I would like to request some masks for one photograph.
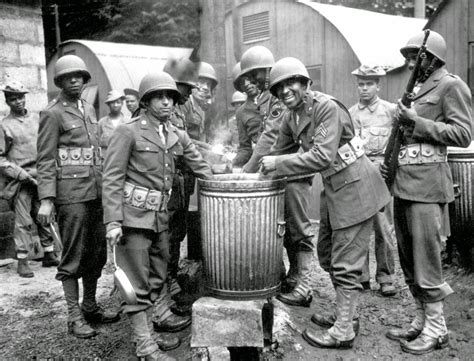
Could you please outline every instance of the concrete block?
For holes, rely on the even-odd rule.
[[[44,30],[42,22],[40,24],[36,26],[37,30],[37,39],[38,43],[43,44],[43,46],[45,41],[44,34]]]
[[[229,350],[225,347],[209,347],[208,349],[209,361],[230,361],[231,359]]]
[[[0,47],[2,50],[0,53],[0,63],[18,63],[19,59],[18,45],[17,44],[13,42],[6,41],[4,42],[0,42]]]
[[[261,312],[265,300],[245,301],[240,301],[222,300],[210,297],[202,297],[193,304],[192,317],[193,321],[192,326],[191,347],[263,347],[262,317]]]
[[[31,64],[40,66],[41,65],[45,65],[46,62],[44,46],[39,46],[28,44],[19,44],[20,59],[22,64],[26,65]]]

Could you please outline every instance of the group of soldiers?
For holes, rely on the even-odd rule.
[[[351,348],[359,329],[358,298],[361,291],[370,287],[368,260],[370,235],[375,231],[376,278],[383,296],[394,296],[397,291],[393,283],[395,242],[406,282],[417,305],[415,318],[408,328],[388,330],[387,337],[400,342],[403,351],[420,355],[450,344],[443,314],[443,299],[453,291],[443,279],[441,261],[442,239],[449,234],[448,203],[454,200],[451,175],[447,161],[446,146],[467,147],[471,140],[471,94],[465,83],[445,69],[446,45],[440,34],[430,32],[411,108],[379,99],[380,79],[386,74],[380,67],[363,65],[354,71],[360,101],[349,109],[332,96],[311,90],[311,80],[303,62],[290,56],[276,61],[270,50],[262,46],[250,47],[233,70],[235,117],[228,123],[238,131],[238,150],[233,162],[234,172],[258,172],[288,179],[285,191],[285,247],[290,264],[287,272],[282,262],[282,289],[277,298],[288,305],[310,307],[312,300],[312,267],[314,248],[312,228],[308,213],[310,191],[315,173],[322,176],[321,216],[317,250],[320,266],[329,273],[336,295],[336,309],[330,314],[315,313],[310,320],[326,330],[305,329],[302,336],[311,346],[329,348]],[[26,241],[35,222],[44,250],[43,266],[58,266],[57,280],[61,280],[68,309],[68,332],[83,339],[97,334],[90,324],[117,322],[119,314],[102,311],[96,301],[97,282],[107,258],[106,240],[115,249],[117,262],[132,282],[138,301],[133,305],[122,303],[121,312],[129,317],[136,356],[150,360],[173,360],[165,351],[179,347],[180,339],[162,333],[175,332],[191,325],[189,305],[179,301],[182,292],[177,281],[180,242],[185,238],[189,201],[195,187],[195,178],[212,179],[212,169],[203,156],[210,149],[204,139],[205,112],[211,103],[218,83],[215,69],[208,63],[193,64],[189,59],[169,60],[163,70],[145,75],[137,89],[112,90],[105,101],[111,112],[97,123],[94,108],[80,96],[91,76],[83,61],[75,55],[65,55],[56,62],[54,82],[62,91],[40,114],[39,120],[25,109],[26,88],[15,82],[2,88],[11,112],[0,125],[0,171],[16,186],[11,196],[16,214],[15,233],[19,274],[24,277],[34,276],[28,266]],[[387,167],[382,160],[395,118],[401,125],[403,137],[395,180],[390,190],[386,187]],[[400,50],[412,69],[423,40],[423,34],[417,34]],[[64,246],[59,260],[55,255],[49,225],[56,220]],[[78,280],[83,278],[83,302],[80,306]],[[121,111],[124,100],[133,117],[125,117]]]

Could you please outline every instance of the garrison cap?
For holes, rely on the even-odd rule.
[[[9,80],[1,87],[1,91],[5,93],[18,94],[24,94],[29,93],[29,90],[21,83],[17,81],[13,80]]]
[[[379,66],[361,65],[360,67],[354,70],[351,74],[357,76],[355,77],[370,78],[379,78],[386,75],[386,72]]]
[[[113,102],[119,99],[122,99],[122,101],[125,97],[125,95],[121,92],[117,90],[111,90],[107,95],[107,97],[105,101],[105,103]]]

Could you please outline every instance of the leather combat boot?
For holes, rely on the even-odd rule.
[[[394,328],[387,330],[386,337],[392,340],[399,341],[404,340],[411,341],[417,338],[421,333],[424,326],[425,320],[425,313],[423,303],[417,298],[415,298],[416,308],[415,317],[410,325],[407,329]]]
[[[335,314],[333,313],[316,313],[312,315],[311,320],[314,323],[324,328],[330,328],[334,325],[336,318]],[[360,326],[359,315],[355,314],[353,319],[352,321],[352,325],[355,333],[357,336],[360,328]]]
[[[34,277],[34,273],[33,272],[30,268],[28,262],[29,261],[25,258],[21,258],[23,259],[18,259],[18,262],[17,271],[20,277],[26,278],[30,278]]]
[[[179,316],[171,313],[168,317],[162,320],[158,321],[153,321],[154,330],[158,332],[178,332],[190,326],[191,324],[191,317],[187,316]]]
[[[168,356],[159,350],[158,345],[154,341],[151,336],[147,321],[147,316],[145,311],[138,311],[140,312],[130,313],[127,314],[129,318],[132,330],[132,341],[135,345],[135,349],[136,355],[139,360],[151,360],[174,361],[175,359]]]
[[[313,331],[308,329],[303,332],[303,336],[312,346],[323,348],[352,348],[355,337],[352,321],[354,317],[359,291],[350,289],[345,289],[338,287],[336,289],[336,319],[334,325],[327,331]]]
[[[443,304],[442,300],[437,302],[424,303],[425,315],[425,322],[423,330],[420,336],[410,342],[406,341],[402,341],[401,344],[402,351],[416,355],[420,355],[428,353],[436,349],[441,349],[449,346],[449,337],[443,314]]]
[[[284,293],[277,295],[277,299],[286,304],[305,307],[309,307],[312,301],[311,288],[311,269],[312,265],[313,253],[311,252],[297,252],[298,278],[298,283],[294,290],[289,293]]]
[[[385,297],[392,297],[396,295],[397,293],[397,291],[395,287],[392,283],[381,283],[380,286],[380,294]]]
[[[83,318],[82,314],[79,307],[79,288],[77,279],[69,278],[61,282],[62,284],[66,301],[68,310],[68,332],[78,338],[89,338],[97,335],[97,332],[92,328],[87,323]]]
[[[112,323],[116,322],[120,320],[120,315],[117,313],[107,313],[102,310],[98,305],[96,301],[97,279],[87,279],[83,278],[83,301],[81,309],[85,320],[90,323],[99,324],[105,324]]]
[[[287,254],[289,262],[289,269],[287,275],[286,273],[281,285],[281,292],[283,294],[292,292],[297,285],[298,281],[298,264],[297,253],[294,246],[286,247]]]
[[[180,304],[174,303],[174,304],[170,306],[170,310],[176,315],[181,316],[191,316],[192,312],[192,305],[186,304]]]
[[[178,337],[171,335],[164,336],[163,334],[154,332],[153,321],[153,310],[150,306],[146,311],[147,325],[151,335],[153,339],[157,344],[161,350],[166,351],[173,350],[180,346],[181,341]]]
[[[54,252],[45,252],[42,261],[42,267],[54,267],[58,266],[60,262],[58,258],[55,254]]]

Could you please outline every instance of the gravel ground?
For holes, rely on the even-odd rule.
[[[317,349],[306,343],[300,333],[307,327],[318,327],[309,321],[313,312],[320,310],[331,310],[334,305],[335,294],[326,273],[320,269],[315,256],[314,265],[314,299],[311,308],[289,307],[276,300],[274,334],[279,343],[279,349],[261,355],[261,360],[407,360],[411,359],[426,360],[470,360],[474,352],[474,344],[472,338],[474,331],[474,278],[460,269],[453,267],[446,267],[446,276],[456,293],[448,298],[445,306],[447,323],[450,331],[451,347],[425,356],[417,357],[402,353],[398,344],[385,338],[384,333],[389,327],[407,325],[414,312],[414,304],[410,296],[397,262],[396,282],[400,293],[394,298],[380,297],[377,284],[372,283],[373,291],[364,292],[360,300],[361,329],[353,349],[341,351]],[[97,327],[99,335],[93,339],[81,340],[66,334],[66,307],[63,297],[60,283],[54,279],[55,269],[42,268],[39,262],[31,262],[36,277],[29,279],[20,278],[16,273],[16,263],[0,268],[0,359],[60,359],[87,358],[117,360],[132,358],[132,351],[129,344],[130,330],[126,319],[111,325]],[[110,294],[113,282],[112,271],[106,270],[100,281],[98,291],[99,301],[104,307],[117,308],[117,302]],[[169,353],[179,360],[191,360],[196,353],[191,350],[189,344],[191,336],[189,328],[177,334],[182,338],[182,346]],[[375,265],[371,256],[371,270],[375,271]]]

